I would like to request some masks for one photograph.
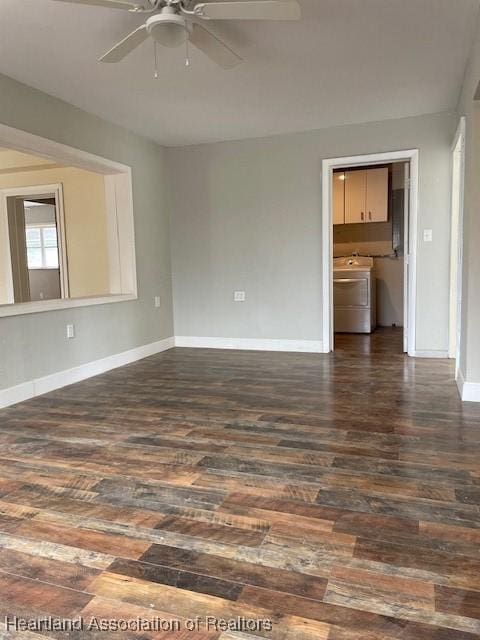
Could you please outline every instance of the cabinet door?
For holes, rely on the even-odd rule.
[[[333,173],[333,224],[336,225],[345,223],[345,175],[343,172]]]
[[[366,188],[367,170],[358,170],[356,171],[347,171],[345,174],[345,224],[356,223],[362,223],[366,221]]]
[[[388,168],[379,168],[377,169],[368,169],[367,174],[366,199],[366,218],[367,222],[384,222],[388,221],[388,183],[389,181]]]

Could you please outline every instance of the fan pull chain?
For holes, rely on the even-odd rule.
[[[190,66],[189,49],[189,40],[187,36],[186,43],[186,57],[185,66],[188,67]]]
[[[158,79],[159,77],[158,60],[158,56],[157,43],[154,39],[154,56],[155,68],[154,75],[155,79]]]

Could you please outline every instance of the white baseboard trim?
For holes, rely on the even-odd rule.
[[[466,402],[480,402],[480,383],[476,383],[464,382],[462,396],[462,400]]]
[[[200,348],[242,350],[271,351],[286,352],[320,353],[324,353],[322,341],[306,340],[256,339],[230,338],[198,337],[182,336],[175,336],[175,347]]]
[[[422,358],[429,358],[448,359],[449,355],[448,351],[426,350],[415,350],[413,353],[413,357]]]
[[[8,388],[0,390],[0,408],[4,408],[97,375],[170,349],[175,346],[179,347],[242,350],[315,353],[324,353],[322,341],[304,340],[246,339],[177,336],[168,338],[94,361],[66,370],[61,371]],[[458,371],[457,384],[462,401],[480,402],[480,383],[465,382],[462,371]],[[432,351],[416,351],[413,356],[421,358],[448,358],[448,352]]]
[[[69,369],[61,371],[2,390],[0,390],[0,409],[63,387],[142,359],[174,347],[175,339],[171,337],[116,354]]]
[[[473,383],[465,381],[463,373],[459,369],[457,377],[457,384],[462,401],[469,402],[480,402],[480,383]]]
[[[35,396],[34,387],[34,381],[30,381],[6,389],[0,390],[0,409],[23,401],[31,398]]]

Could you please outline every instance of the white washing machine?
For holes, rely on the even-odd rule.
[[[374,265],[374,259],[370,257],[350,256],[349,257],[335,258],[333,268],[334,277],[333,284],[334,312],[334,331],[342,333],[370,333],[376,328],[376,283]]]

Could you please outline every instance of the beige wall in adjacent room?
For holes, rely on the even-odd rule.
[[[23,170],[17,173],[10,171],[3,173],[1,169],[4,151],[0,155],[0,189],[57,184],[63,185],[64,207],[70,294],[72,298],[110,293],[105,192],[104,176],[76,168],[44,168],[33,171]],[[31,163],[35,163],[35,157],[31,156]],[[43,160],[38,158],[38,165]]]

